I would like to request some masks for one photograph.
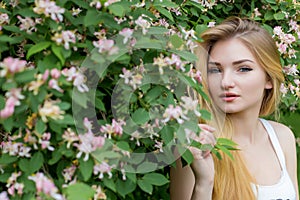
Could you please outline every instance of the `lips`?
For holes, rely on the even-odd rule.
[[[226,92],[221,95],[219,96],[221,97],[223,101],[230,102],[231,102],[238,98],[240,96],[237,94],[229,92]]]

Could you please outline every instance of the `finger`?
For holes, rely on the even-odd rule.
[[[202,132],[201,131],[199,138],[199,142],[203,144],[210,144],[214,146],[216,143],[216,139],[215,137],[212,133],[208,132],[204,132],[206,131]]]
[[[199,126],[201,130],[205,130],[211,132],[217,131],[216,130],[216,129],[206,124],[198,124],[198,126]]]

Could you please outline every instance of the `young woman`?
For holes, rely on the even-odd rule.
[[[221,161],[208,152],[202,152],[194,148],[190,148],[194,156],[194,161],[191,166],[183,167],[178,159],[176,168],[171,168],[171,181],[170,192],[172,200],[187,200],[191,199],[204,200],[298,200],[298,191],[296,163],[296,148],[294,136],[290,129],[284,125],[273,121],[265,120],[259,117],[270,115],[275,111],[280,100],[280,85],[284,80],[276,45],[269,33],[253,21],[236,17],[230,17],[221,24],[207,30],[201,36],[204,41],[199,49],[199,68],[202,72],[204,87],[212,100],[210,103],[200,99],[200,104],[210,110],[213,115],[213,120],[201,125],[202,130],[198,139],[202,143],[215,144],[215,137],[225,137],[237,142],[239,151],[233,151],[234,160],[223,154]]]

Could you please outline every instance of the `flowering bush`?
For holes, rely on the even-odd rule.
[[[246,16],[257,20],[272,34],[278,45],[286,81],[282,86],[283,101],[280,108],[283,114],[291,112],[299,113],[299,58],[300,30],[298,22],[299,18],[299,4],[295,1],[283,1],[267,0],[246,2],[242,1],[168,1],[164,0],[146,1],[91,0],[87,1],[54,1],[46,0],[24,1],[5,0],[0,3],[0,50],[1,54],[0,71],[0,126],[1,139],[0,174],[0,199],[79,199],[133,199],[138,196],[143,199],[168,199],[168,168],[179,156],[173,155],[173,149],[177,148],[184,161],[188,164],[194,159],[186,146],[193,145],[203,149],[211,147],[195,143],[192,139],[200,130],[197,120],[201,118],[209,120],[210,114],[205,110],[201,109],[193,96],[187,93],[198,93],[207,99],[201,88],[201,74],[193,68],[197,57],[192,53],[200,40],[200,33],[230,15]],[[234,143],[220,138],[213,152],[217,154],[220,149],[230,156],[229,150]]]

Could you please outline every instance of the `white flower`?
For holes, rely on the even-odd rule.
[[[62,14],[64,13],[65,9],[60,7],[56,5],[54,1],[46,0],[35,0],[35,6],[37,6],[33,8],[33,11],[38,14],[43,14],[47,17],[51,17],[52,20],[57,21],[63,21],[63,16]]]
[[[123,42],[125,45],[129,39],[132,38],[133,30],[128,28],[123,28],[125,29],[121,29],[123,30],[118,33],[124,37]]]
[[[141,16],[140,15],[136,21],[135,19],[135,23],[138,27],[139,25],[142,29],[143,34],[146,34],[148,30],[146,29],[150,28],[151,24]]]

